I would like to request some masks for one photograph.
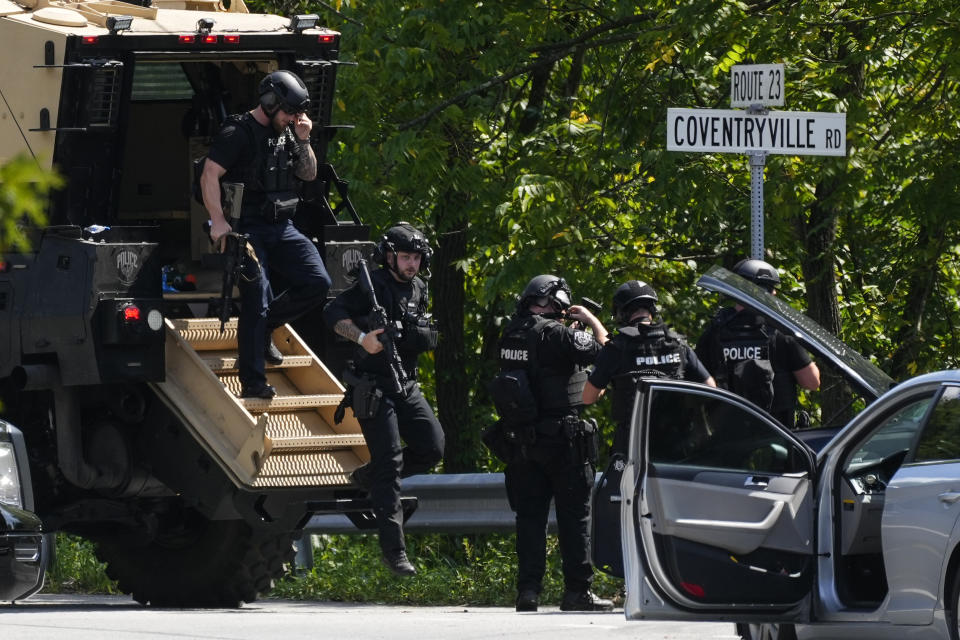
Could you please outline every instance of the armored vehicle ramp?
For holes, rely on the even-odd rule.
[[[359,424],[349,408],[340,424],[334,424],[334,413],[344,394],[344,388],[289,326],[280,327],[273,334],[274,341],[284,358],[282,365],[267,365],[267,381],[278,390],[273,399],[239,398],[240,384],[237,372],[237,320],[232,318],[221,335],[219,319],[214,318],[166,319],[166,381],[152,385],[168,405],[182,416],[184,422],[239,485],[258,488],[350,485],[348,473],[370,459]]]

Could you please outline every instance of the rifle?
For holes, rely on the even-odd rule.
[[[602,305],[588,297],[580,297],[580,304],[588,309],[596,315],[602,311]],[[586,325],[579,321],[575,321],[571,326],[574,328],[586,329]]]
[[[242,269],[247,247],[247,235],[228,231],[223,237],[224,245],[224,262],[219,316],[220,322],[220,333],[223,334],[225,330],[225,323],[229,320],[232,300],[232,293]]]
[[[589,309],[592,313],[597,314],[601,312],[603,308],[601,304],[587,297],[580,297],[581,305]]]
[[[384,329],[377,337],[384,347],[392,385],[392,392],[406,395],[404,388],[407,378],[401,359],[396,348],[395,340],[399,331],[396,325],[389,323],[387,313],[377,300],[366,259],[359,259],[358,264],[358,282],[362,291],[366,294],[371,305],[371,312],[369,318],[369,330]]]

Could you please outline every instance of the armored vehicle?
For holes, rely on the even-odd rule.
[[[283,68],[299,74],[311,93],[312,144],[321,167],[317,180],[305,185],[296,223],[318,245],[334,280],[331,296],[348,285],[348,267],[373,247],[346,194],[346,185],[326,161],[341,34],[317,25],[317,16],[286,17],[249,13],[242,0],[146,0],[134,3],[105,0],[0,0],[0,91],[0,163],[24,152],[64,176],[67,185],[50,199],[48,228],[37,230],[31,252],[0,256],[0,387],[3,418],[24,432],[33,484],[34,509],[47,531],[75,532],[93,541],[111,576],[139,602],[162,606],[236,606],[266,591],[293,558],[292,542],[315,513],[346,512],[362,524],[367,503],[348,475],[370,457],[353,414],[336,425],[332,416],[345,391],[336,377],[345,356],[316,314],[273,334],[285,361],[267,372],[279,395],[270,400],[238,398],[235,317],[222,330],[217,315],[222,273],[202,226],[208,215],[191,197],[192,167],[228,114],[245,111],[257,103],[259,82],[269,72]]]

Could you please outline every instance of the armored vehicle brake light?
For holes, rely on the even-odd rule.
[[[81,41],[84,44],[88,45],[97,44],[98,40],[99,40],[99,36],[93,36],[90,35],[86,36],[82,36]]]
[[[218,42],[219,36],[215,35],[207,34],[202,37],[202,42],[205,44],[215,44]]]
[[[331,44],[335,42],[336,36],[329,34],[322,34],[318,36],[318,42],[322,44]]]
[[[224,35],[223,38],[224,43],[229,44],[239,44],[239,35]]]
[[[180,35],[178,39],[180,43],[185,44],[191,44],[195,42],[195,35]]]
[[[123,320],[126,322],[136,322],[140,321],[141,317],[141,313],[139,308],[135,305],[129,305],[124,307],[122,311]]]

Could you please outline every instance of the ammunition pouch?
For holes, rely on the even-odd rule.
[[[514,426],[530,424],[535,422],[539,413],[538,405],[532,389],[527,371],[523,369],[501,371],[492,381],[488,387],[496,409],[502,420],[507,424]]]
[[[276,223],[284,222],[294,217],[296,213],[299,202],[299,197],[295,194],[287,192],[278,194],[268,194],[260,208],[260,212],[262,216],[267,222]]]
[[[499,420],[483,431],[481,438],[484,443],[497,458],[506,464],[512,464],[522,461],[525,456],[525,448],[536,441],[535,431],[529,426],[519,427],[508,427],[503,420]]]
[[[410,349],[419,353],[433,350],[437,347],[438,339],[438,332],[435,324],[429,321],[425,318],[418,318],[414,321],[406,321],[404,331],[405,341]]]
[[[348,391],[344,398],[345,402],[349,396],[350,405],[357,419],[371,419],[377,415],[383,397],[383,393],[378,386],[376,378],[370,375],[358,374],[349,369],[344,372],[344,380],[347,384]]]

